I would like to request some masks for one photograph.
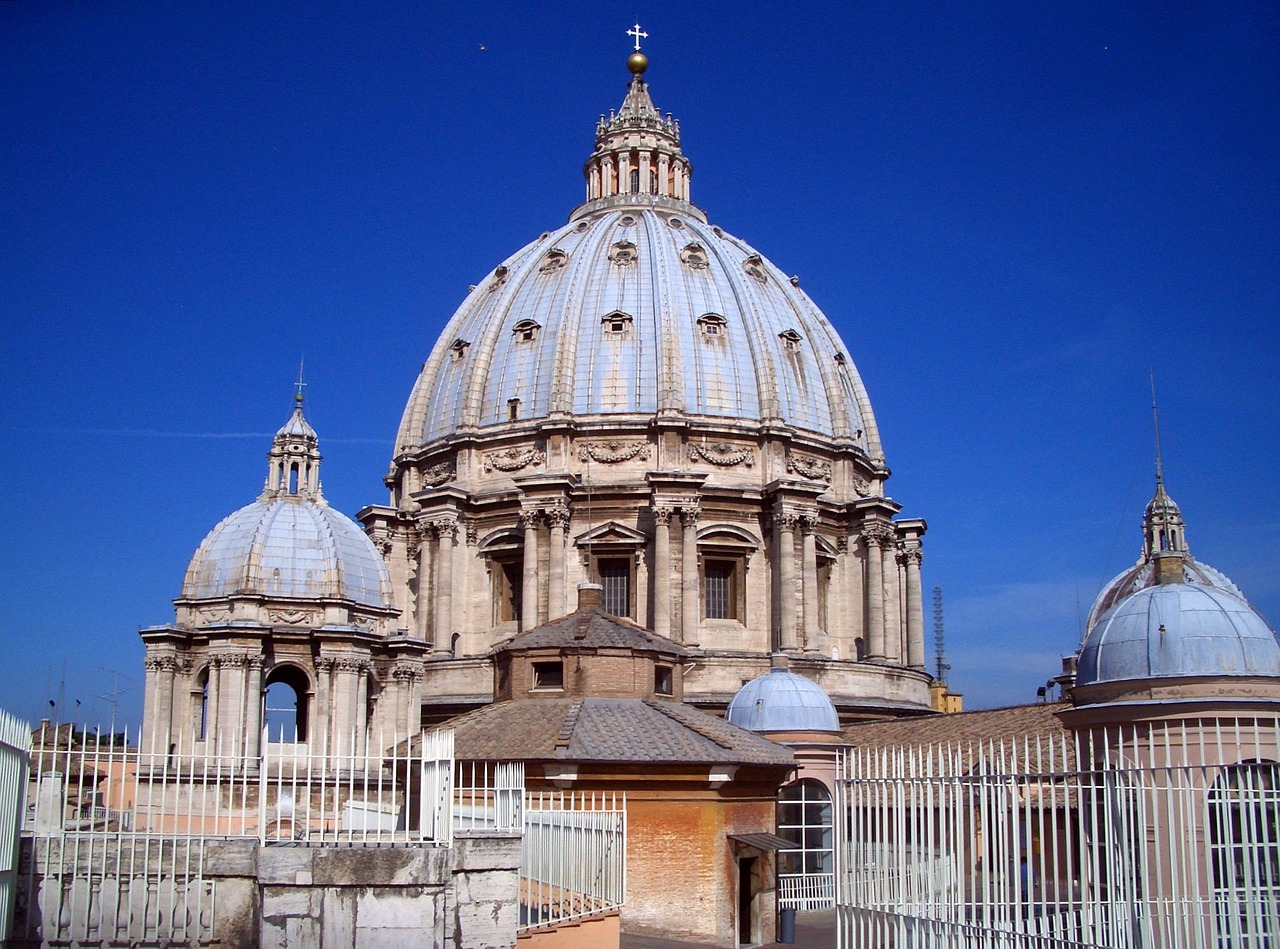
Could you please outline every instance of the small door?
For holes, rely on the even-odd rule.
[[[738,889],[738,943],[743,946],[756,944],[757,940],[753,922],[753,908],[755,893],[753,881],[757,858],[739,858],[738,863],[739,874]]]

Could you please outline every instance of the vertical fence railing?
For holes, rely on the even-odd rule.
[[[1111,949],[1196,949],[1216,945],[1253,949],[1280,945],[1280,719],[1231,719],[1205,727],[1170,723],[1107,727],[1069,737],[893,749],[852,749],[842,757],[837,784],[836,897],[839,947],[1107,947]]]
[[[257,753],[220,754],[201,743],[141,752],[116,736],[59,726],[37,732],[30,752],[29,799],[23,833],[30,838],[31,857],[24,881],[28,908],[17,936],[28,941],[77,946],[116,944],[203,945],[217,938],[216,883],[203,872],[208,839],[245,838],[263,844],[302,842],[313,845],[390,844],[449,845],[453,826],[453,733],[440,729],[385,751],[331,753],[302,743],[270,741],[264,729]],[[375,735],[369,737],[370,750],[384,747]],[[342,746],[350,750],[362,745],[353,740]]]
[[[18,880],[18,835],[23,818],[31,740],[30,725],[0,709],[0,944],[7,944],[12,926]]]
[[[264,729],[259,753],[218,754],[176,745],[169,751],[140,751],[101,733],[73,731],[65,727],[37,734],[31,757],[34,792],[25,829],[38,836],[73,832],[203,837],[257,837],[261,842],[294,840],[320,843],[339,841],[404,841],[448,843],[452,820],[453,734],[447,729],[422,734],[421,740],[381,751],[335,753],[312,750],[303,742],[269,742]]]
[[[526,795],[520,877],[521,896],[520,931],[524,931],[616,910],[624,904],[626,888],[626,829],[625,794],[582,794],[545,792]]]

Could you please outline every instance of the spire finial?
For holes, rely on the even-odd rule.
[[[1149,370],[1152,399],[1153,424],[1154,430],[1156,471],[1157,483],[1163,484],[1163,469],[1158,412],[1154,375],[1154,369]]]
[[[641,38],[648,38],[648,33],[641,30],[640,26],[637,22],[632,30],[627,31],[627,35],[634,37],[634,50],[627,60],[627,68],[638,80],[646,70],[648,65],[648,57],[641,51]]]
[[[295,405],[300,408],[304,400],[303,390],[307,384],[304,380],[304,370],[305,356],[300,357],[298,378],[295,384],[296,393],[294,397]]]

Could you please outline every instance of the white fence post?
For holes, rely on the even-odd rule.
[[[29,725],[0,709],[0,943],[7,943],[12,928],[17,884],[18,834],[23,818],[31,742],[31,731]]]

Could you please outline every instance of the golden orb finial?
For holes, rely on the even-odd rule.
[[[641,52],[637,51],[631,54],[627,60],[627,68],[633,75],[640,76],[646,71],[649,61],[647,56]]]

